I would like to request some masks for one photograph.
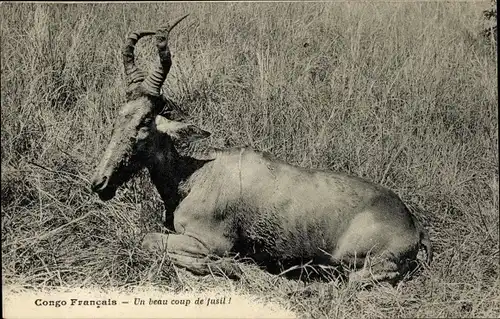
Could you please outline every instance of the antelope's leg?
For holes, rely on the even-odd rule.
[[[148,233],[144,238],[142,244],[142,248],[153,253],[166,251],[174,264],[180,267],[185,268],[196,274],[201,275],[214,274],[225,275],[231,278],[238,278],[241,272],[238,266],[233,262],[229,262],[222,259],[216,260],[210,258],[208,248],[195,238],[190,236],[179,234]]]
[[[401,270],[399,265],[393,260],[386,255],[378,256],[374,258],[370,256],[366,256],[364,259],[364,266],[360,269],[350,273],[349,276],[349,282],[357,282],[363,284],[370,284],[374,282],[386,282],[394,284],[397,279],[401,276]]]

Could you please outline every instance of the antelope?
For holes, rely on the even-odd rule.
[[[172,64],[171,54],[167,42],[171,30],[186,16],[156,31],[134,31],[127,37],[122,53],[127,83],[126,102],[121,108],[115,120],[112,136],[93,177],[91,189],[104,201],[112,199],[117,189],[145,167],[165,205],[165,225],[176,233],[150,233],[145,235],[142,244],[143,250],[153,253],[166,253],[175,265],[200,275],[210,274],[214,267],[237,277],[238,269],[228,264],[218,263],[211,257],[238,256],[252,261],[273,273],[285,273],[302,265],[315,265],[316,269],[348,269],[348,281],[397,282],[413,269],[420,249],[425,249],[427,264],[432,260],[432,248],[428,233],[394,192],[382,186],[361,178],[338,172],[304,168],[288,164],[249,147],[214,149],[205,157],[183,156],[176,147],[177,143],[189,143],[206,138],[212,134],[194,125],[179,121],[168,115],[169,101],[160,91]],[[155,36],[160,62],[149,75],[134,65],[134,48],[139,39],[150,35]]]

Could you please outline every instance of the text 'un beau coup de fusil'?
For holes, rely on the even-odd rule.
[[[206,306],[227,305],[231,303],[231,297],[222,296],[224,297],[205,297],[183,298],[166,298],[164,299],[151,297],[147,298],[134,297],[133,299],[119,301],[114,299],[79,299],[75,298],[54,300],[42,299],[37,299],[33,302],[36,306],[45,307],[53,307],[57,308],[62,307],[67,307],[84,306],[82,307],[93,306],[99,308],[105,306],[129,305],[140,306],[190,306],[194,305],[199,306]]]

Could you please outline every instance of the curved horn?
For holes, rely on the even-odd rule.
[[[135,64],[134,56],[134,52],[135,46],[139,39],[145,36],[152,35],[156,33],[152,31],[138,31],[130,33],[125,42],[125,44],[122,50],[123,61],[125,70],[125,74],[127,79],[127,87],[134,83],[143,81],[146,75],[144,71],[140,70]]]
[[[171,30],[181,21],[189,15],[187,14],[174,22],[171,26],[167,26],[159,29],[156,33],[156,39],[158,51],[160,59],[160,65],[157,65],[154,70],[146,79],[142,84],[147,93],[156,96],[160,96],[160,89],[164,82],[172,64],[170,52],[168,46],[168,36]]]

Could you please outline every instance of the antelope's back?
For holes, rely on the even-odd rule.
[[[231,212],[226,214],[234,217],[235,227],[238,228],[239,236],[247,241],[244,245],[259,246],[257,250],[266,251],[271,255],[309,256],[320,249],[333,252],[338,241],[344,234],[353,219],[360,214],[373,214],[373,220],[391,224],[391,227],[409,229],[413,228],[413,221],[407,209],[395,193],[383,187],[360,178],[330,171],[307,169],[291,165],[249,148],[224,151],[218,155],[213,168],[220,176],[224,175],[222,183],[217,186],[226,199],[216,211],[226,210]]]

